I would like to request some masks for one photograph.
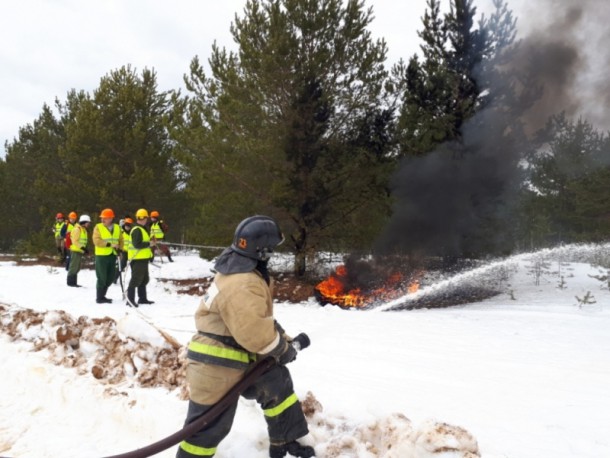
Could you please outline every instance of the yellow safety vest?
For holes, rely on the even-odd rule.
[[[112,234],[108,229],[108,228],[101,223],[98,223],[96,226],[99,231],[101,237],[104,242],[112,244],[118,244],[120,236],[120,228],[117,224],[113,224],[113,229]],[[95,256],[107,256],[113,254],[117,254],[114,248],[110,246],[100,247],[96,245],[95,248]]]
[[[78,223],[74,226],[80,228],[79,241],[80,248],[73,244],[70,247],[70,251],[82,253],[82,249],[86,249],[88,241],[88,236],[86,228],[83,227]]]
[[[161,221],[158,221],[151,224],[151,236],[158,240],[160,240],[164,239],[164,233],[160,225]]]
[[[135,248],[132,242],[134,230],[142,230],[142,242],[150,242],[150,236],[146,230],[142,227],[137,225],[132,228],[130,235],[130,247],[128,253],[128,260],[146,260],[150,259],[154,256],[150,247],[140,248]]]
[[[61,230],[65,222],[56,222],[54,227],[54,231],[55,237],[56,238],[58,239],[61,238]]]
[[[131,237],[130,233],[124,230],[123,233],[123,250],[127,252],[132,249],[131,238]]]

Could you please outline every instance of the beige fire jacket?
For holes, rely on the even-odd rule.
[[[279,356],[285,351],[289,340],[276,326],[273,315],[272,290],[257,271],[227,275],[218,273],[202,300],[195,314],[197,333],[188,345],[187,381],[189,385],[191,399],[200,404],[208,405],[217,402],[243,375],[251,363],[266,355]]]

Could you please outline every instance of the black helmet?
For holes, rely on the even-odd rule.
[[[266,216],[256,215],[245,219],[237,226],[231,248],[235,252],[252,259],[265,261],[269,259],[274,249],[284,241],[283,235],[276,221],[270,217]]]

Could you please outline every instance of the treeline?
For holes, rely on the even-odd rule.
[[[537,135],[526,135],[522,115],[542,93],[540,85],[515,84],[528,78],[507,65],[516,48],[516,22],[504,1],[497,0],[495,14],[479,20],[472,0],[452,0],[450,12],[441,14],[439,0],[429,0],[421,31],[421,53],[388,68],[386,42],[373,39],[369,30],[374,13],[359,0],[250,0],[230,28],[238,50],[232,53],[215,44],[208,59],[209,75],[195,56],[185,77],[187,91],[160,92],[154,71],[123,67],[104,76],[94,93],[72,90],[53,107],[45,106],[37,119],[20,129],[16,140],[6,143],[6,158],[0,162],[0,210],[6,219],[0,230],[2,250],[23,246],[40,247],[45,239],[52,250],[51,223],[57,211],[95,212],[110,206],[119,216],[141,207],[159,210],[172,227],[171,238],[197,244],[224,245],[230,243],[235,224],[244,217],[259,212],[277,218],[285,232],[288,249],[296,254],[295,272],[306,272],[308,256],[319,250],[414,250],[413,243],[392,242],[387,231],[413,237],[428,253],[478,256],[563,242],[604,239],[610,228],[610,197],[609,138],[583,120],[569,120],[557,113]],[[450,200],[443,195],[461,195],[455,216],[443,211],[445,220],[418,216]],[[451,243],[434,225],[456,228]],[[485,182],[484,188],[468,186],[472,182]],[[465,172],[461,180],[445,179]]]

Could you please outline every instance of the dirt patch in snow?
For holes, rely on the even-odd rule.
[[[75,369],[79,375],[90,374],[104,384],[114,385],[124,382],[132,382],[143,387],[164,387],[170,390],[179,389],[181,399],[188,399],[185,381],[186,364],[185,359],[185,349],[172,346],[156,347],[146,342],[142,342],[121,334],[114,319],[108,318],[91,318],[83,316],[76,319],[63,311],[39,312],[28,309],[14,309],[0,305],[0,331],[8,335],[11,339],[31,342],[35,351],[48,350],[50,360],[55,364]]]

